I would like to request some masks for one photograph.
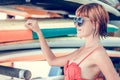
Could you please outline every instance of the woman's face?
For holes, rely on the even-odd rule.
[[[85,17],[77,17],[76,19],[75,17],[74,23],[76,27],[77,33],[77,37],[87,37],[91,35],[93,35],[95,28],[93,24],[92,23],[89,18]]]

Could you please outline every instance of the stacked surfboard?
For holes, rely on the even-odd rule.
[[[0,48],[1,54],[6,52],[12,54],[14,54],[9,52],[10,51],[14,51],[19,54],[20,56],[19,52],[16,52],[17,49],[17,51],[20,50],[37,49],[40,49],[40,47],[37,35],[33,32],[24,27],[26,20],[4,20],[6,21],[1,21],[0,24],[1,28],[0,29]],[[47,41],[49,46],[52,48],[58,48],[56,49],[63,48],[77,48],[83,45],[84,43],[84,39],[80,39],[76,37],[76,29],[73,23],[72,19],[39,19],[38,22],[43,33]],[[101,43],[106,47],[120,47],[120,42],[119,44],[120,38],[114,37],[108,37],[105,39],[101,39]],[[108,32],[113,32],[118,31],[119,28],[113,25],[109,24],[107,28]],[[25,53],[24,50],[23,53]]]
[[[0,23],[0,43],[12,42],[17,41],[31,40],[38,39],[38,38],[35,32],[33,32],[25,27],[24,25],[27,20],[1,20]],[[76,29],[73,23],[73,20],[71,19],[38,19],[38,21],[40,28],[43,33],[43,34],[45,37],[46,38],[64,37],[67,36],[75,36],[76,34]],[[113,25],[109,24],[108,23],[107,29],[108,33],[113,32],[119,31],[118,30],[119,28]]]
[[[0,23],[0,50],[1,62],[11,62],[23,60],[38,59],[36,55],[35,54],[36,53],[38,54],[40,50],[40,48],[39,42],[36,33],[24,27],[26,20],[1,20]],[[76,29],[73,23],[73,20],[71,19],[39,19],[38,21],[41,31],[42,29],[43,34],[45,37],[48,43],[48,44],[52,49],[57,48],[57,50],[58,50],[61,48],[68,48],[70,52],[74,49],[69,49],[72,48],[77,48],[83,45],[84,43],[84,39],[80,39],[76,37]],[[114,37],[108,37],[105,39],[101,39],[101,43],[106,47],[120,47],[120,38]],[[119,28],[113,25],[109,24],[108,24],[107,28],[108,32],[114,32],[118,31]],[[59,55],[63,55],[66,53],[61,53],[58,51],[55,54],[60,53]],[[40,57],[38,56],[40,60],[43,60],[44,58],[42,54],[42,57]],[[119,54],[118,53],[117,51],[117,57]],[[32,51],[28,51],[31,49],[32,49]],[[13,55],[17,55],[16,57]],[[32,54],[29,53],[32,52]],[[38,49],[39,49],[39,50],[35,50]],[[15,60],[18,59],[20,60]],[[28,56],[29,54],[29,58]],[[63,49],[62,50],[63,52]],[[34,57],[33,55],[34,54]],[[33,58],[30,58],[31,57]]]

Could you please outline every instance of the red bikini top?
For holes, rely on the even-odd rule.
[[[98,47],[94,49],[85,57],[77,64],[74,62],[73,61],[70,65],[69,63],[69,59],[67,62],[65,66],[64,67],[64,76],[65,76],[64,80],[88,80],[86,79],[81,78],[81,68],[79,66],[83,61],[97,49],[98,49]]]

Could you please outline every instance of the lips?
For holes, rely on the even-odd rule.
[[[81,31],[81,29],[77,29],[77,32]]]
[[[77,31],[78,35],[81,31],[81,29],[77,30]]]

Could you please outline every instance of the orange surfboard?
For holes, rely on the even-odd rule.
[[[15,6],[15,9],[27,12],[28,14],[32,15],[37,18],[37,15],[39,19],[39,16],[44,16],[45,15],[50,17],[48,18],[61,18],[62,16],[57,13],[51,12],[46,10],[40,9],[34,7],[22,6]]]
[[[28,30],[1,30],[0,33],[0,43],[8,42],[15,41],[29,40],[33,39],[32,38],[32,31]],[[8,34],[9,34],[9,35],[8,36]]]
[[[0,6],[0,13],[6,14],[6,20],[9,15],[14,17],[14,19],[17,19],[17,17],[23,17],[23,19],[30,18],[61,18],[62,16],[60,14],[53,12],[41,9],[37,8],[39,7],[33,7],[35,8],[28,6],[24,6],[20,5],[22,6],[19,6],[15,5],[17,6],[13,5],[5,5],[7,6],[3,5],[5,6]]]

